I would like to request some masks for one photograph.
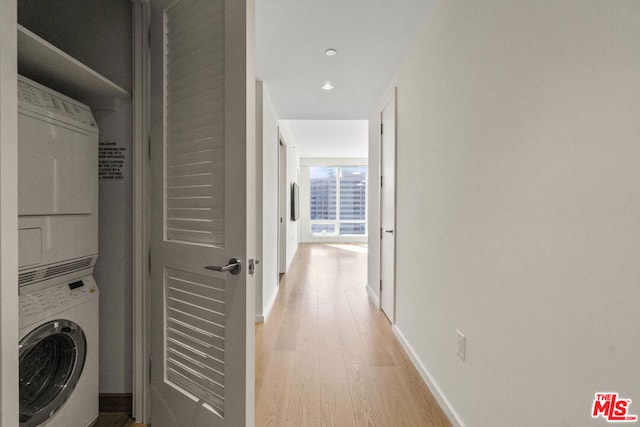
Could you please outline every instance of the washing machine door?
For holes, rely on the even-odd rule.
[[[44,324],[35,329],[21,340],[19,346],[19,395],[20,427],[26,427],[37,426],[54,415],[72,393],[81,375],[85,360],[86,352],[86,338],[84,332],[76,323],[66,320],[56,320]]]

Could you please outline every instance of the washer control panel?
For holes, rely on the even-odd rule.
[[[92,276],[88,276],[77,280],[56,285],[31,293],[25,295],[21,295],[19,301],[21,317],[27,319],[44,313],[61,310],[82,302],[94,294],[98,291],[96,283]]]

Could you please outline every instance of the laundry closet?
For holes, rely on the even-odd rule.
[[[66,282],[60,292],[82,293],[99,292],[99,391],[107,403],[120,402],[122,411],[130,410],[132,386],[132,162],[133,149],[132,140],[132,3],[128,0],[18,0],[18,73],[28,78],[19,80],[21,90],[46,100],[63,113],[60,129],[74,129],[74,123],[78,121],[78,132],[92,136],[92,116],[99,131],[93,148],[98,171],[94,176],[97,182],[90,192],[97,190],[97,227],[98,233],[97,260],[92,271],[95,283],[87,277]],[[29,222],[24,214],[20,219],[21,263],[38,263],[38,256],[46,258],[46,248],[40,253],[29,248],[47,240],[48,226],[52,220],[31,216]],[[62,161],[53,166],[65,169],[59,176],[83,176],[83,166]],[[81,207],[58,210],[55,218],[74,215],[87,223],[89,217]],[[28,152],[30,167],[37,167],[39,156],[47,156],[45,150],[39,151],[36,146]],[[60,187],[61,183],[51,183],[52,187],[65,189],[69,206],[73,205],[75,189]],[[86,146],[80,144],[75,147],[68,146],[64,155],[72,157]],[[18,141],[36,125],[20,124]],[[42,112],[43,120],[57,120],[54,113],[47,114],[46,109]],[[18,169],[19,180],[32,175]],[[73,237],[73,227],[64,230]],[[83,105],[88,106],[92,112],[84,111]],[[60,324],[65,331],[73,328]],[[44,303],[36,298],[33,304]],[[90,248],[81,253],[93,252]],[[43,195],[49,190],[42,188]],[[26,275],[20,281],[29,279]]]

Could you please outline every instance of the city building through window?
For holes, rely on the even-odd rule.
[[[356,235],[361,236],[367,234],[367,175],[368,170],[367,166],[310,166],[310,232],[315,235]]]

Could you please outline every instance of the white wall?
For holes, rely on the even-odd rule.
[[[280,121],[274,107],[266,84],[260,81],[256,82],[256,137],[258,161],[260,165],[257,169],[257,191],[260,196],[257,205],[258,225],[258,258],[260,262],[256,269],[256,322],[265,321],[276,299],[279,282],[278,249],[279,216],[278,201],[279,168],[278,170],[280,142],[281,138],[285,144],[286,156],[286,213],[284,217],[285,233],[285,271],[289,267],[297,250],[299,239],[299,223],[291,221],[290,198],[291,182],[299,182],[300,167],[299,158],[292,133],[286,122]]]
[[[360,166],[368,164],[368,158],[302,158],[300,161],[300,208],[300,242],[307,243],[367,243],[369,237],[365,236],[349,236],[339,235],[329,236],[313,235],[310,230],[310,166],[317,165],[348,166]]]
[[[287,271],[295,255],[296,254],[299,242],[299,233],[300,221],[291,221],[291,185],[294,181],[299,184],[300,180],[300,174],[299,157],[295,145],[287,145],[287,194],[286,198],[287,202],[287,215],[285,221],[287,221],[287,248],[286,246]]]
[[[18,426],[19,419],[18,408],[19,404],[18,393],[18,358],[17,343],[19,339],[18,326],[19,321],[18,304],[18,209],[17,197],[18,177],[17,165],[18,161],[17,128],[17,59],[16,0],[0,0],[0,182],[0,397],[0,426]]]
[[[114,142],[126,148],[125,156],[124,181],[100,181],[99,188],[100,199],[99,220],[99,257],[94,273],[100,290],[100,393],[131,393],[132,369],[132,228],[132,199],[131,166],[132,144],[131,101],[122,101],[116,111],[99,111],[96,106],[109,104],[101,101],[83,100],[93,107],[100,131],[100,142]],[[52,0],[45,2],[34,0],[19,0],[17,21],[130,92],[132,86],[131,35],[131,2],[127,0]]]
[[[592,403],[596,392],[613,391],[633,400],[629,413],[640,414],[639,323],[638,319],[640,239],[640,125],[640,2],[633,0],[440,1],[398,72],[397,282],[396,329],[464,426],[600,426],[606,422],[590,418]],[[455,329],[467,335],[467,360],[462,362],[455,355]]]
[[[99,257],[94,273],[100,292],[100,393],[128,393],[132,391],[132,239],[132,195],[131,160],[132,151],[131,102],[124,102],[117,111],[97,119],[100,130],[100,142],[111,141],[126,148],[126,160],[123,181],[99,181]],[[96,112],[96,118],[102,115]]]
[[[263,261],[263,219],[264,215],[263,196],[264,187],[263,184],[263,115],[263,94],[264,86],[262,81],[256,81],[255,96],[256,96],[255,105],[256,111],[255,115],[256,123],[255,151],[256,157],[256,200],[255,204],[256,218],[256,234],[255,255],[257,260]],[[255,308],[256,322],[264,321],[263,310],[263,270],[262,266],[258,264],[255,270]]]
[[[260,263],[256,269],[256,321],[265,321],[277,295],[279,275],[277,266],[278,222],[278,151],[279,147],[278,130],[278,119],[267,89],[262,82],[257,82],[256,88],[257,100],[257,144],[259,185],[257,189],[259,201],[258,219],[259,241],[258,247]]]
[[[369,131],[368,148],[369,153],[368,162],[368,203],[367,207],[368,223],[368,254],[367,277],[367,291],[374,301],[379,307],[380,299],[380,218],[380,177],[381,173],[380,164],[380,112],[389,97],[383,96],[384,102],[376,108],[370,117],[368,131]]]
[[[282,138],[286,146],[287,181],[286,190],[286,216],[284,220],[286,225],[286,268],[288,269],[294,257],[298,247],[299,239],[299,221],[291,221],[291,185],[294,181],[299,184],[300,166],[300,160],[295,143],[295,139],[286,121],[280,121],[279,126]]]

